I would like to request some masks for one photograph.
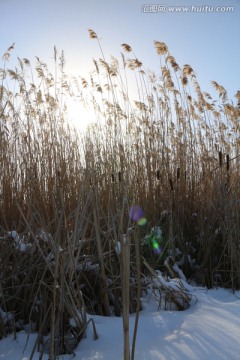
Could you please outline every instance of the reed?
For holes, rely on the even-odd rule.
[[[129,274],[139,281],[140,271],[144,271],[134,244],[140,233],[140,246],[145,233],[153,226],[161,225],[166,251],[180,249],[185,259],[194,258],[197,265],[193,270],[187,261],[183,264],[186,275],[194,277],[210,288],[218,280],[221,284],[235,289],[240,287],[239,216],[240,212],[239,165],[240,127],[239,90],[235,99],[230,100],[225,89],[215,81],[213,85],[219,96],[217,100],[202,90],[190,65],[179,66],[163,42],[154,42],[156,54],[159,58],[159,73],[147,70],[128,44],[122,44],[123,51],[119,59],[112,56],[108,62],[96,32],[89,30],[90,37],[98,42],[101,57],[93,62],[94,70],[88,78],[73,77],[65,73],[64,53],[59,54],[54,48],[53,72],[49,71],[49,66],[38,58],[34,66],[26,59],[19,59],[14,70],[7,68],[14,45],[7,50],[2,59],[0,94],[0,232],[1,288],[0,307],[9,316],[9,320],[0,318],[0,337],[5,336],[8,331],[21,328],[30,322],[39,333],[39,348],[49,347],[50,358],[54,359],[58,353],[70,351],[69,338],[75,345],[84,334],[87,326],[86,313],[125,315],[124,320],[126,345],[125,359],[130,357],[128,337],[128,313],[139,310],[139,287],[131,283]],[[95,110],[96,122],[82,135],[68,122],[67,97],[84,101]],[[130,208],[136,205],[143,209],[145,225],[139,225],[128,216]],[[155,269],[163,264],[161,257],[153,255],[151,262]],[[51,335],[47,344],[43,345],[42,340],[46,334]],[[79,113],[79,122],[84,120]],[[117,249],[122,245],[122,253]]]

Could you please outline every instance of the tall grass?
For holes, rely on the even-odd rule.
[[[183,254],[186,275],[191,276],[189,257],[195,258],[197,264],[198,280],[210,287],[218,280],[223,286],[240,287],[239,216],[240,212],[239,167],[240,127],[239,90],[234,100],[230,100],[224,87],[213,81],[213,86],[219,95],[217,101],[202,90],[190,65],[179,66],[163,42],[154,43],[159,62],[159,73],[147,70],[128,44],[122,44],[123,52],[118,60],[113,57],[107,62],[96,32],[89,30],[90,37],[99,42],[101,57],[93,62],[94,70],[88,78],[66,75],[64,53],[59,55],[54,48],[54,73],[37,57],[35,67],[26,59],[19,59],[15,70],[8,69],[8,62],[13,45],[3,55],[0,92],[0,181],[1,271],[1,307],[6,311],[16,311],[14,320],[34,321],[33,309],[36,294],[47,300],[41,309],[38,330],[43,335],[45,326],[55,338],[57,329],[64,339],[64,320],[60,316],[66,308],[68,316],[78,318],[77,307],[82,309],[82,321],[73,335],[78,339],[86,329],[85,306],[88,312],[110,315],[113,310],[119,316],[122,311],[122,285],[126,291],[126,276],[123,272],[123,260],[116,248],[121,243],[125,260],[130,258],[130,268],[126,270],[136,279],[139,275],[133,241],[138,225],[133,223],[128,214],[131,206],[137,205],[142,208],[147,222],[139,232],[145,234],[152,226],[161,225],[167,248],[173,251],[178,247]],[[88,101],[95,111],[97,122],[81,135],[68,123],[67,102],[68,97]],[[136,310],[138,291],[133,281],[129,286],[130,298],[127,302],[131,313]],[[15,238],[6,232],[16,230],[21,244],[30,244],[27,251],[21,253]],[[52,339],[50,351],[53,360],[57,351]],[[49,238],[41,244],[41,234],[48,234]],[[51,313],[51,323],[46,323],[46,317]],[[129,253],[126,249],[126,239],[129,239]],[[78,305],[72,300],[79,296]],[[160,266],[156,258],[154,266]],[[84,120],[79,113],[79,122]]]

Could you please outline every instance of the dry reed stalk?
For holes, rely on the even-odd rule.
[[[238,245],[239,233],[239,106],[239,94],[236,95],[237,104],[227,99],[226,90],[214,81],[213,85],[219,94],[219,103],[215,102],[209,94],[203,92],[190,65],[180,68],[164,43],[155,42],[160,64],[160,74],[146,70],[129,45],[123,44],[124,50],[131,54],[132,59],[121,58],[122,63],[113,58],[107,61],[96,33],[91,29],[90,36],[100,44],[101,58],[94,61],[95,72],[90,79],[73,79],[64,72],[64,53],[59,56],[54,49],[54,75],[38,57],[35,67],[26,59],[19,59],[17,70],[6,69],[13,46],[4,54],[0,89],[0,235],[5,237],[7,231],[15,230],[26,235],[26,241],[32,245],[32,254],[35,264],[29,264],[29,254],[20,254],[16,249],[12,238],[13,248],[0,239],[0,255],[2,259],[2,295],[0,306],[9,311],[13,310],[26,320],[26,312],[33,318],[38,315],[34,312],[34,291],[45,299],[46,304],[40,307],[39,328],[46,330],[50,322],[44,321],[52,295],[48,283],[53,287],[54,271],[50,261],[46,261],[49,251],[55,253],[66,269],[66,278],[62,271],[59,285],[64,301],[70,312],[77,313],[72,301],[67,300],[66,292],[70,291],[70,298],[75,296],[66,285],[67,281],[80,289],[78,268],[86,259],[99,259],[101,284],[104,294],[104,313],[109,313],[109,302],[105,276],[112,278],[115,295],[119,298],[119,258],[114,257],[114,245],[123,235],[128,226],[128,215],[125,208],[123,219],[119,220],[124,195],[128,204],[141,204],[150,224],[162,223],[161,212],[171,210],[170,215],[163,223],[167,246],[173,250],[178,247],[186,258],[190,254],[195,257],[201,270],[202,283],[212,287],[213,272],[224,272],[223,281],[237,288],[240,284]],[[81,136],[69,125],[67,112],[63,105],[64,96],[75,96],[95,109],[97,124],[89,128],[87,134]],[[65,208],[61,226],[60,246],[67,252],[58,255],[52,239],[48,244],[36,236],[40,228],[54,238],[59,225],[59,211]],[[18,297],[30,300],[19,304]],[[122,305],[115,303],[120,315]],[[101,301],[99,294],[94,296],[97,303]],[[94,284],[90,284],[91,293],[94,294]],[[60,317],[56,317],[55,323],[62,323]],[[87,300],[89,308],[93,308],[91,300]],[[91,277],[96,281],[98,273]],[[129,303],[134,303],[130,294]],[[28,82],[28,74],[33,81]],[[13,274],[17,274],[17,283]]]
[[[96,238],[96,242],[98,253],[98,258],[100,266],[100,284],[102,291],[101,289],[102,294],[101,295],[103,300],[104,312],[106,316],[110,316],[111,313],[110,310],[108,295],[106,290],[107,288],[105,271],[104,262],[104,258],[102,249],[101,234],[101,230],[99,222],[98,203],[98,202],[97,198],[95,193],[94,196],[92,203],[95,231]]]
[[[26,223],[32,237],[31,241],[26,243],[23,239],[19,239],[14,235],[13,242],[14,246],[12,250],[14,257],[19,256],[22,251],[28,246],[29,250],[21,256],[21,261],[17,262],[18,269],[24,269],[17,272],[13,267],[14,278],[20,279],[21,273],[26,274],[26,266],[32,258],[42,260],[31,265],[31,270],[21,283],[17,286],[15,294],[16,299],[16,304],[12,307],[17,309],[18,296],[25,298],[21,293],[26,294],[24,309],[19,308],[17,316],[26,323],[35,319],[39,333],[39,345],[43,346],[43,352],[46,345],[40,340],[51,330],[50,345],[50,355],[52,359],[56,358],[57,354],[72,351],[83,335],[87,326],[87,322],[84,305],[81,293],[73,290],[67,279],[68,275],[76,277],[76,269],[69,267],[64,272],[65,264],[73,263],[68,261],[74,256],[71,252],[75,251],[70,247],[67,251],[60,248],[64,245],[65,240],[63,222],[64,224],[64,210],[62,210],[61,215],[58,220],[55,236],[55,242],[51,236],[43,232],[41,236],[45,236],[45,241],[48,240],[45,244],[52,252],[46,254],[44,248],[39,247],[40,238],[36,238],[30,224]],[[71,345],[66,333],[68,318],[73,318],[77,325],[73,328],[68,329],[68,334],[72,334],[74,338]],[[15,299],[8,295],[6,298],[7,307],[11,307],[11,304]],[[37,299],[41,299],[41,303],[37,306],[35,303]],[[13,275],[10,273],[9,279],[4,279],[5,283],[11,279]],[[50,312],[51,308],[51,316],[46,317],[45,314]],[[32,251],[32,256],[29,258],[29,251]],[[29,283],[31,286],[28,291]],[[34,280],[31,281],[32,276]],[[36,313],[36,306],[38,309]]]
[[[141,254],[140,247],[141,239],[139,230],[139,228],[135,237],[135,244],[136,264],[136,270],[137,274],[136,278],[137,282],[137,289],[136,300],[137,304],[136,309],[136,313],[134,329],[133,336],[132,345],[131,356],[131,360],[134,360],[135,354],[135,350],[137,334],[138,325],[139,315],[141,308],[141,302],[140,300],[142,288],[141,279]]]
[[[129,297],[130,287],[130,238],[129,236],[125,236],[122,240],[121,245],[121,264],[122,292],[122,309],[123,325],[124,347],[124,360],[130,360],[130,351],[129,328],[129,309],[130,301]]]

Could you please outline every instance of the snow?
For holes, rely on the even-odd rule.
[[[179,275],[180,279],[184,280],[185,282],[186,280],[186,278],[182,271],[176,263],[174,263],[173,268],[174,271]]]
[[[15,249],[20,252],[25,252],[29,250],[32,246],[32,244],[28,243],[24,243],[24,238],[20,239],[20,238],[17,232],[15,231],[10,231],[12,232],[8,232],[9,236],[14,240]]]
[[[9,312],[4,312],[0,307],[0,319],[2,320],[3,324],[7,324],[7,322],[13,319],[13,317],[11,313]]]
[[[234,293],[225,289],[215,289],[209,290],[202,288],[189,286],[188,290],[197,301],[193,301],[191,307],[183,311],[158,311],[158,304],[153,295],[149,292],[142,299],[143,309],[140,314],[135,353],[135,360],[236,360],[240,360],[240,292]],[[81,341],[74,352],[76,356],[70,355],[59,356],[58,359],[65,360],[75,359],[88,360],[123,360],[123,343],[122,318],[113,317],[91,316],[94,320],[99,338],[94,340],[92,325],[88,326],[86,338]],[[22,331],[17,334],[17,340],[14,340],[13,333],[0,341],[0,360],[29,360],[36,340],[36,335]],[[135,318],[134,314],[130,316],[130,332],[132,337]],[[39,360],[39,353],[35,352],[32,360]],[[42,360],[48,360],[48,355],[44,354]]]

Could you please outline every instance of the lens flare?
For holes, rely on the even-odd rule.
[[[162,250],[160,246],[159,247],[159,243],[155,240],[157,239],[153,239],[152,242],[153,251],[155,255],[159,255],[160,254]]]
[[[144,216],[144,211],[140,206],[136,205],[135,205],[131,207],[129,211],[129,217],[130,217],[132,221],[136,222],[138,225],[143,226],[147,223],[147,219]]]
[[[145,236],[144,241],[144,245],[148,247],[148,248],[151,252],[152,253],[157,256],[163,253],[163,242],[162,231],[160,227],[158,226],[156,226],[152,228],[149,234]]]
[[[143,226],[147,223],[147,219],[144,217],[142,218],[137,222],[139,226]]]

